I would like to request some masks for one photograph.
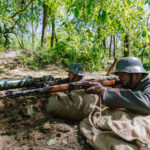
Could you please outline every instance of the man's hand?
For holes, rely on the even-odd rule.
[[[87,89],[86,88],[86,92],[90,93],[103,95],[106,88],[105,87],[100,84],[102,83],[94,82],[89,82],[88,84],[91,86],[93,86]]]

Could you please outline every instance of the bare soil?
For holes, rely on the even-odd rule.
[[[63,120],[59,118],[54,117],[44,111],[44,104],[48,96],[49,95],[44,95],[30,96],[26,96],[22,97],[22,96],[15,98],[6,98],[4,99],[0,98],[0,150],[49,150],[47,149],[54,150],[93,150],[93,148],[88,144],[86,140],[81,134],[79,130],[79,122],[75,122]],[[0,53],[0,67],[3,71],[0,76],[0,79],[4,79],[11,78],[15,79],[17,78],[21,78],[25,76],[40,77],[46,75],[53,75],[54,77],[58,77],[65,78],[67,75],[67,73],[63,67],[61,67],[50,65],[44,68],[36,70],[31,70],[21,64],[19,64],[17,58],[26,51],[19,50],[15,51],[11,50],[6,50],[8,51]],[[95,72],[91,74],[86,71],[85,76],[87,78],[97,78],[105,76],[106,72]]]

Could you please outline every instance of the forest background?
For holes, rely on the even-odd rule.
[[[108,60],[113,60],[128,56],[135,56],[141,59],[146,69],[150,70],[150,0],[0,0],[0,50],[3,51],[10,49],[16,50],[23,49],[27,52],[19,58],[19,62],[32,68],[37,67],[41,67],[48,64],[53,64],[57,65],[61,64],[65,67],[68,67],[71,63],[76,62],[83,64],[85,70],[87,70],[91,72],[106,69]]]

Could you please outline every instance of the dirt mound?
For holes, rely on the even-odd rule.
[[[49,95],[44,95],[42,96],[29,96],[14,98],[1,99],[1,100],[5,101],[5,107],[1,106],[0,113],[0,135],[1,133],[0,140],[0,149],[4,149],[8,150],[13,149],[25,149],[23,150],[36,149],[43,150],[52,148],[57,149],[63,148],[65,150],[73,149],[76,150],[92,150],[92,148],[87,144],[85,139],[80,134],[78,124],[78,122],[71,122],[63,120],[59,118],[55,118],[49,114],[43,111],[43,104],[46,100],[48,96]]]
[[[56,150],[92,150],[93,148],[88,145],[85,138],[81,135],[78,126],[80,122],[72,122],[60,119],[61,118],[55,118],[49,114],[45,113],[43,107],[48,95],[44,95],[36,96],[22,96],[15,98],[9,98],[1,99],[0,104],[0,150],[43,150],[51,149]],[[4,70],[1,74],[1,79],[12,78],[18,78],[26,76],[40,77],[41,76],[50,74],[56,77],[62,77],[62,78],[67,76],[67,72],[63,69],[56,66],[49,65],[45,68],[38,70],[31,70],[19,64],[16,58],[24,52],[22,51],[14,51],[10,50],[0,54],[0,60],[1,64],[0,68]],[[98,77],[98,73],[94,73],[92,74],[86,73],[86,78],[93,78]]]

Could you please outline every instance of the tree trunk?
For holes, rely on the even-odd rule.
[[[11,47],[10,46],[9,34],[9,30],[6,25],[5,23],[4,26],[4,31],[3,35],[5,39],[4,43],[4,47],[7,48]]]
[[[18,37],[17,34],[15,34],[16,38],[21,49],[23,49],[21,42],[20,42]]]
[[[112,35],[111,35],[110,39],[109,52],[109,58],[111,58],[111,53],[112,41]]]
[[[56,31],[55,34],[55,38],[56,44],[58,41],[56,34]]]
[[[97,37],[99,40],[100,38],[100,28],[97,28],[97,34],[98,32]]]
[[[129,35],[130,34],[126,33],[124,43],[124,57],[128,57],[130,52],[129,47]]]
[[[55,36],[56,38],[55,33],[55,17],[54,16],[51,18],[52,22],[52,31],[51,42],[51,46],[53,49],[54,46]]]
[[[22,31],[21,33],[21,41],[22,49],[24,49],[24,35]]]
[[[97,30],[97,39],[99,40],[98,43],[99,49],[101,47],[102,43],[101,36],[100,27],[98,27]]]
[[[34,49],[35,45],[34,36],[35,38],[34,33],[33,21],[32,24],[32,49]]]
[[[48,24],[48,17],[49,19],[48,12],[48,6],[44,4],[43,5],[43,22],[42,33],[41,42],[41,46],[45,45],[47,36]]]
[[[142,55],[142,60],[141,60],[143,64],[144,58],[144,54],[146,47],[146,42],[143,46]]]
[[[33,14],[33,1],[31,6],[32,16],[32,48],[33,50],[35,45],[34,38],[34,27]]]
[[[103,46],[106,50],[106,39],[104,37],[103,42]]]
[[[114,48],[113,53],[113,57],[116,58],[116,42],[115,35],[113,36]]]
[[[2,26],[0,24],[0,45],[3,45],[3,35]]]

